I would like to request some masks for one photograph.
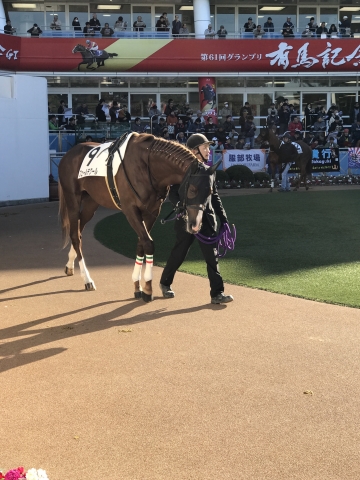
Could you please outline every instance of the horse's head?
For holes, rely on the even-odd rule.
[[[190,166],[179,188],[179,195],[182,206],[186,211],[186,227],[188,232],[194,234],[198,233],[200,230],[202,222],[203,212],[207,204],[210,200],[210,196],[212,192],[215,179],[213,174],[220,164],[221,160],[211,167],[208,167],[198,162],[193,162]]]
[[[259,135],[255,138],[255,143],[260,145],[268,141],[269,137],[269,132],[268,127],[263,127],[260,131]]]
[[[72,53],[75,53],[80,52],[85,50],[85,47],[83,45],[79,44],[78,44],[73,48]]]

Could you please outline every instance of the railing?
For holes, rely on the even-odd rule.
[[[266,32],[262,35],[256,37],[253,32],[245,32],[245,28],[241,28],[239,32],[230,32],[221,40],[232,39],[276,39],[285,38],[290,41],[293,38],[302,38],[312,40],[324,38],[356,38],[360,36],[359,33],[343,35],[339,33],[335,35],[318,35],[314,34],[309,36],[303,34],[305,28],[293,29],[294,37],[284,37],[282,33],[282,29],[274,32]],[[172,35],[171,31],[159,31],[155,28],[144,28],[144,31],[138,31],[132,27],[124,31],[115,31],[111,38],[128,38],[132,39],[167,38],[190,39],[204,39],[206,35],[200,34],[190,33],[186,35]],[[72,38],[102,38],[102,34],[98,31],[93,34],[85,34],[81,31],[74,31],[74,27],[70,26],[62,26],[61,30],[53,30],[46,26],[40,26],[42,33],[39,37]],[[31,35],[26,32],[15,32],[14,36],[28,37]],[[215,36],[211,38],[207,37],[205,39],[219,39],[215,31]],[[4,30],[0,28],[0,33],[4,34]]]

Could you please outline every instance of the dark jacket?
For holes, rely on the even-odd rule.
[[[72,25],[74,27],[74,31],[80,31],[82,30],[80,24],[80,22],[78,21],[73,20]]]
[[[283,142],[280,147],[279,150],[279,159],[281,164],[285,165],[288,163],[294,163],[297,159],[299,154],[295,146],[291,143],[287,143]]]
[[[101,25],[99,20],[97,19],[91,18],[89,22],[91,27],[93,27],[95,31],[100,31],[100,29]]]
[[[33,27],[28,30],[27,33],[30,33],[32,37],[38,37],[41,33],[42,35],[42,30],[38,27],[33,26]]]
[[[102,108],[102,105],[100,104],[98,104],[96,108],[96,116],[100,122],[106,122],[106,115]]]
[[[180,29],[182,25],[180,21],[173,20],[172,25],[172,34],[175,35],[179,35],[180,31]]]
[[[209,227],[213,234],[216,232],[217,226],[216,216],[218,216],[221,223],[227,223],[227,217],[219,195],[217,189],[215,181],[215,174],[213,174],[213,186],[212,190],[211,199],[207,204],[203,213],[203,221],[202,226],[200,232],[204,234],[210,233]],[[175,206],[179,202],[180,198],[178,192],[180,185],[174,185],[170,187],[169,195],[169,199],[171,203]]]
[[[269,21],[265,22],[264,27],[264,31],[267,32],[274,32],[274,26],[273,22],[267,22]]]

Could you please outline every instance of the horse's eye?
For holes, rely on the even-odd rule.
[[[197,190],[198,191],[196,187],[192,185],[191,184],[188,190],[187,197],[190,199],[195,198],[197,194]]]

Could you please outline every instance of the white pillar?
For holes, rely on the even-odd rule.
[[[204,31],[207,29],[210,22],[210,5],[209,0],[193,0],[194,14],[195,37],[200,38],[204,38]]]
[[[3,30],[5,25],[6,25],[6,20],[4,8],[2,1],[3,0],[0,0],[0,30]]]

